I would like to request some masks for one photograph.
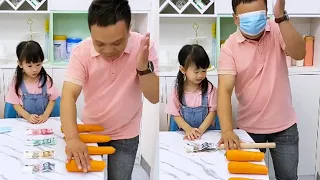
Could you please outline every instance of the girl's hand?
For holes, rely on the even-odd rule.
[[[39,122],[39,116],[35,114],[30,114],[27,120],[29,123],[34,124],[35,124]]]
[[[39,121],[38,124],[39,124],[43,123],[47,121],[49,117],[43,114],[44,115],[40,115],[39,117]]]
[[[184,138],[185,139],[189,139],[187,140],[192,141],[200,138],[201,134],[200,130],[198,128],[194,128],[190,127],[190,128],[186,130],[186,134]]]

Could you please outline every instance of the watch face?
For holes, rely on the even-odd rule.
[[[149,68],[153,73],[154,69],[154,66],[152,61],[149,61]]]

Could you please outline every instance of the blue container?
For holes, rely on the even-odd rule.
[[[81,38],[67,38],[67,61],[69,61],[71,54],[73,48],[79,44],[82,40]]]

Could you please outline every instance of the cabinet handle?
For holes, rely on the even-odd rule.
[[[164,103],[163,92],[163,86],[160,86],[160,90],[161,88],[160,93],[160,102],[163,103]]]

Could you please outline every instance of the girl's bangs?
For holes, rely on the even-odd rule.
[[[38,63],[43,62],[44,57],[41,57],[43,53],[41,49],[38,48],[40,47],[35,46],[32,44],[27,44],[26,48],[23,50],[19,58],[20,59],[26,62],[27,63]]]
[[[186,63],[186,67],[194,66],[198,69],[202,68],[203,69],[208,69],[210,65],[210,61],[208,55],[207,56],[206,52],[196,51],[194,50],[188,57]]]

